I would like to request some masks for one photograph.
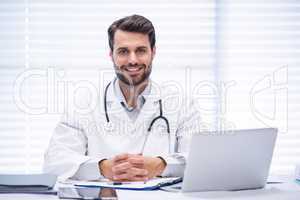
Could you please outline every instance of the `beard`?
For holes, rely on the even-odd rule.
[[[126,85],[131,86],[137,86],[144,82],[145,81],[149,79],[152,69],[152,61],[147,68],[145,64],[137,65],[131,65],[133,64],[118,66],[114,63],[114,66],[117,78],[121,81],[125,83]],[[143,67],[141,68],[145,70],[141,76],[134,78],[136,77],[130,77],[132,76],[128,75],[121,70],[127,67]]]

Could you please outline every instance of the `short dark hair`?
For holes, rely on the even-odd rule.
[[[115,32],[119,29],[120,30],[131,32],[135,32],[139,33],[148,34],[149,42],[152,50],[155,45],[156,40],[155,37],[155,31],[154,26],[153,26],[151,21],[144,17],[140,15],[132,15],[120,19],[112,23],[108,29],[108,36],[109,44],[111,51],[113,51],[114,37]]]

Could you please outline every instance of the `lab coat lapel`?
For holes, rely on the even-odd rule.
[[[130,121],[129,118],[124,109],[120,103],[114,92],[114,80],[113,80],[110,85],[108,90],[107,97],[107,109],[108,115],[111,121],[113,121],[117,119],[119,121],[116,123],[120,123],[120,121],[126,121],[127,124]]]

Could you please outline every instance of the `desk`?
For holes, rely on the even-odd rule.
[[[164,200],[168,199],[169,200],[192,200],[196,199],[211,200],[245,200],[243,199],[252,200],[278,200],[276,199],[285,200],[300,200],[300,185],[293,181],[290,181],[285,183],[279,184],[268,184],[265,188],[257,190],[250,190],[230,192],[223,191],[215,192],[209,192],[187,193],[179,193],[167,192],[158,190],[154,191],[135,191],[121,190],[117,190],[118,199],[123,200],[155,200],[160,199]],[[28,200],[57,200],[59,197],[52,195],[11,194],[0,194],[0,200],[13,200],[17,199]]]

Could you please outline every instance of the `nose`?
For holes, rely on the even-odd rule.
[[[130,65],[137,65],[138,61],[137,63],[138,60],[136,55],[135,52],[131,52],[133,53],[130,53],[129,57],[129,61],[128,59]]]

